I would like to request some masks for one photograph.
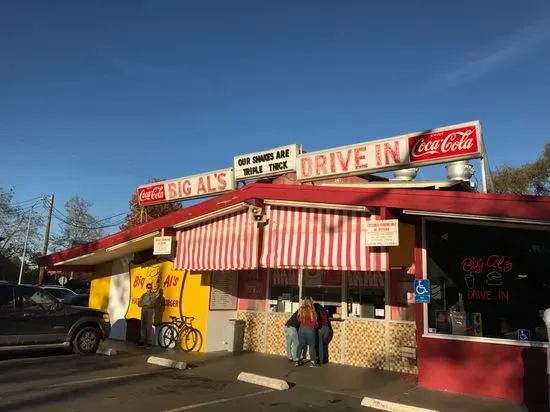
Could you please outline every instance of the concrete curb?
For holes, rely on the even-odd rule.
[[[96,354],[100,355],[109,356],[117,355],[118,353],[118,351],[116,349],[112,348],[98,348],[96,352]]]
[[[411,405],[402,404],[385,401],[379,399],[364,397],[361,402],[361,406],[367,407],[384,411],[393,412],[440,412],[437,410],[429,409],[411,406]]]
[[[277,390],[289,390],[289,383],[281,379],[272,378],[260,375],[244,372],[240,372],[236,380],[266,387]]]
[[[159,366],[175,369],[181,370],[185,370],[187,367],[187,363],[182,361],[174,361],[169,359],[152,356],[151,356],[147,358],[147,363]]]

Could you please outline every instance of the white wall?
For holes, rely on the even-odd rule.
[[[130,294],[130,287],[129,264],[133,257],[133,253],[117,259],[113,262],[110,285],[108,311],[110,316],[112,328],[110,335],[110,339],[121,340],[126,340],[126,324],[125,315],[129,304]]]

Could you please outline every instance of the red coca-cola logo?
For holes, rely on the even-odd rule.
[[[440,132],[429,133],[410,137],[409,140],[410,162],[431,160],[479,153],[477,131],[476,126],[469,126]]]
[[[153,185],[141,188],[138,188],[138,200],[139,204],[147,204],[165,201],[166,200],[166,196],[164,188],[164,184],[160,184],[156,185]]]

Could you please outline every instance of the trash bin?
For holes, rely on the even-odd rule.
[[[244,337],[245,321],[241,320],[234,319],[230,319],[227,328],[227,352],[242,352],[244,344]]]

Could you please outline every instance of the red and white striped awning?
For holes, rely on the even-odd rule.
[[[273,268],[293,268],[362,271],[379,271],[386,272],[389,268],[389,255],[386,248],[370,248],[365,246],[366,240],[363,230],[371,216],[364,212],[295,207],[285,207],[272,205],[265,208],[269,222],[264,229],[263,248],[260,263],[262,267]]]
[[[258,246],[259,234],[256,222],[249,218],[248,209],[240,212],[231,214],[179,231],[177,235],[177,246],[174,269],[184,269],[192,271],[230,270],[250,270],[258,268]]]

